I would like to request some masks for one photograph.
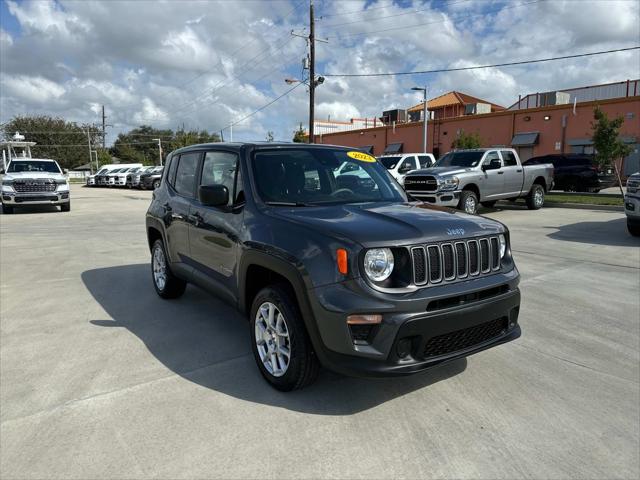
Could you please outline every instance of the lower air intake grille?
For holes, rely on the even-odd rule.
[[[485,342],[499,336],[506,331],[508,322],[507,317],[502,317],[482,324],[434,337],[428,340],[425,346],[423,357],[427,359],[440,356],[467,349]]]

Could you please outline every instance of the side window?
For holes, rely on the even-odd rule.
[[[517,161],[515,155],[510,151],[505,150],[501,152],[504,163],[504,166],[508,167],[509,166],[517,166]]]
[[[351,163],[347,163],[344,167],[342,171],[342,173],[353,172],[360,170],[360,168],[358,165]]]
[[[238,158],[236,154],[222,151],[210,151],[205,154],[203,165],[201,184],[204,185],[220,184],[226,186],[229,192],[230,204],[236,198],[237,200],[237,193],[234,198],[234,186],[236,178],[236,173]]]
[[[171,160],[167,177],[168,182],[171,186],[175,186],[176,171],[179,160],[179,156],[173,156]]]
[[[405,159],[400,166],[398,170],[399,171],[408,171],[416,169],[415,164],[415,157],[412,156]]]
[[[488,152],[483,163],[485,165],[487,165],[492,162],[491,161],[496,159],[499,160],[500,160],[500,158],[497,151],[491,151],[489,152]]]
[[[200,153],[198,152],[192,152],[192,153],[181,154],[176,171],[174,189],[181,195],[188,197],[193,197],[195,189],[196,169]]]
[[[427,168],[431,166],[431,161],[430,157],[426,156],[418,156],[419,164],[420,164],[420,168]]]

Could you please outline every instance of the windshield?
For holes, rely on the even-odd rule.
[[[253,161],[254,176],[258,192],[265,203],[296,206],[389,201],[400,202],[408,201],[401,188],[374,158],[360,152],[354,152],[362,161],[348,156],[346,150],[339,149],[291,148],[293,149],[261,150],[256,152]]]
[[[456,152],[449,152],[437,161],[435,165],[437,167],[447,167],[451,166],[468,167],[474,167],[478,165],[485,152],[483,151],[460,151]]]
[[[377,160],[384,165],[384,167],[388,169],[388,170],[392,170],[400,160],[402,157],[398,156],[395,156],[391,157],[382,157]]]
[[[33,172],[62,173],[56,163],[52,161],[35,161],[31,160],[27,161],[14,160],[8,165],[7,173]]]

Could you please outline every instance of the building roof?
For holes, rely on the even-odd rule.
[[[464,105],[478,103],[483,103],[490,104],[495,111],[504,110],[504,107],[482,99],[457,91],[452,91],[434,98],[428,101],[428,109],[432,110],[454,105]],[[422,110],[424,104],[420,103],[408,109],[409,112]]]

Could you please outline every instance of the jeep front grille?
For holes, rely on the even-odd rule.
[[[14,181],[13,186],[14,190],[19,193],[29,193],[50,192],[54,192],[56,189],[56,183],[51,180],[45,179],[43,180],[34,180],[18,181]]]
[[[418,285],[435,284],[453,281],[471,276],[487,275],[500,269],[499,244],[498,237],[484,237],[482,238],[415,246],[411,248],[411,255],[413,267],[413,284]]]

